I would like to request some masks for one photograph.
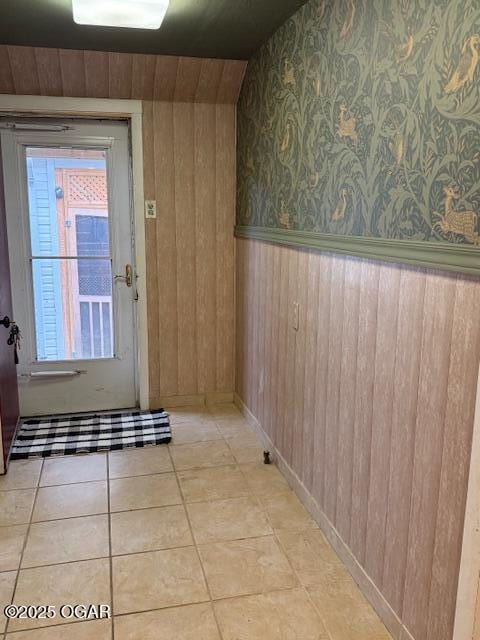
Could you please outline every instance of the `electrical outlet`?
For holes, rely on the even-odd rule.
[[[299,303],[294,301],[293,306],[293,329],[296,331],[300,330],[299,329],[299,320],[300,322],[299,315]]]
[[[156,210],[156,201],[154,200],[146,200],[145,203],[145,217],[148,219],[154,219],[157,217]]]

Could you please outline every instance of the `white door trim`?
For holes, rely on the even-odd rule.
[[[98,118],[113,118],[126,117],[131,123],[132,182],[133,194],[133,210],[135,233],[135,258],[138,278],[137,282],[138,298],[136,310],[137,330],[137,372],[139,405],[143,409],[149,409],[148,349],[146,262],[143,167],[142,108],[142,100],[121,100],[32,96],[0,95],[0,113],[47,115],[60,117],[91,116]]]

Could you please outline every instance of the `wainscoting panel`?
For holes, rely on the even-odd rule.
[[[452,640],[464,518],[480,348],[480,282],[477,278],[285,247],[241,238],[237,242],[237,393],[311,496],[397,617],[415,640]],[[295,327],[295,303],[299,305],[298,331]]]

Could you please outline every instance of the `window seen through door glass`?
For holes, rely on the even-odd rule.
[[[37,359],[41,361],[105,358],[114,356],[114,344],[111,249],[110,245],[106,154],[104,150],[29,147],[26,151],[32,268],[34,297]]]

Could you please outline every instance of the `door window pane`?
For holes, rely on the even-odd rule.
[[[27,147],[26,152],[31,248],[32,256],[65,256],[92,255],[92,251],[96,249],[99,256],[110,256],[108,221],[108,197],[106,163],[106,152],[102,150],[79,150]]]
[[[111,263],[109,259],[51,259],[33,258],[32,263],[37,351],[38,361],[87,359],[113,357],[113,350],[112,319],[113,319]],[[83,287],[81,288],[82,277],[83,273]]]
[[[113,356],[114,344],[111,249],[110,244],[106,155],[105,150],[27,147],[26,152],[31,246],[37,352],[37,359],[41,361],[104,358]]]

